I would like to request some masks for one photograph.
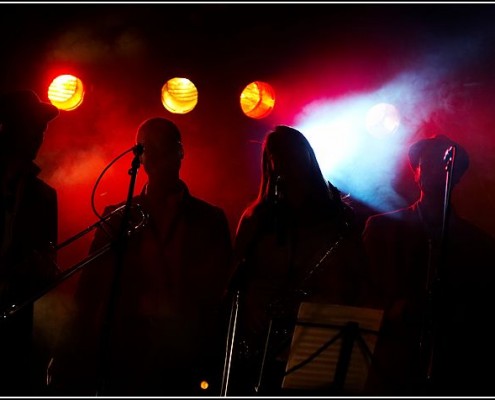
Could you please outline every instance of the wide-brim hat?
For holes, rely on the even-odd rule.
[[[422,139],[410,146],[408,153],[410,164],[413,169],[418,168],[421,157],[434,157],[440,160],[442,160],[446,152],[451,146],[455,146],[456,150],[455,161],[455,170],[459,177],[469,168],[469,156],[464,147],[442,134],[438,134],[426,139]]]
[[[38,95],[33,90],[17,90],[0,95],[0,121],[16,121],[22,119],[31,119],[39,122],[43,122],[47,123],[55,118],[59,115],[59,111],[57,107],[49,103],[41,101]]]

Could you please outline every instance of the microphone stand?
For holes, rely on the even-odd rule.
[[[430,312],[430,342],[427,357],[428,357],[426,373],[426,382],[428,386],[434,388],[435,366],[438,359],[438,352],[436,347],[441,333],[440,325],[438,324],[439,306],[441,298],[442,281],[447,240],[448,224],[450,216],[451,206],[450,202],[452,189],[452,173],[454,165],[456,152],[456,146],[451,146],[446,151],[444,156],[445,168],[446,173],[443,206],[442,225],[440,238],[439,257],[436,265],[432,268],[431,260],[432,245],[430,240],[430,258],[427,287],[428,291]]]
[[[221,398],[227,396],[230,379],[230,375],[232,368],[233,355],[238,325],[239,309],[240,305],[241,291],[239,281],[242,279],[238,278],[244,273],[245,260],[242,260],[238,267],[238,269],[235,273],[232,281],[230,285],[230,296],[232,296],[231,305],[227,330],[226,346],[223,371],[220,393]]]
[[[259,232],[256,230],[254,234],[249,240],[246,248],[243,253],[243,257],[238,263],[230,280],[227,291],[227,299],[230,299],[231,305],[227,330],[226,346],[222,379],[220,393],[220,397],[226,397],[228,392],[232,367],[234,351],[239,322],[240,306],[243,294],[245,290],[248,278],[249,270],[249,264],[247,260],[257,239]]]
[[[445,250],[445,246],[447,241],[447,237],[448,223],[450,216],[450,203],[452,188],[452,173],[454,165],[456,153],[456,146],[451,146],[446,152],[444,159],[446,163],[445,169],[446,173],[445,193],[444,198],[444,209],[442,224],[441,243],[442,255]]]
[[[142,144],[136,144],[133,150],[134,156],[129,170],[130,180],[127,198],[124,209],[119,232],[115,244],[116,253],[115,268],[115,272],[108,301],[105,318],[102,326],[100,354],[98,377],[99,381],[97,387],[97,391],[96,395],[105,395],[106,385],[106,375],[108,371],[110,356],[110,343],[112,323],[115,315],[116,306],[120,293],[120,286],[123,267],[124,254],[130,229],[130,213],[137,173],[140,166],[140,157],[144,150]]]
[[[222,380],[220,392],[220,397],[226,397],[230,381],[230,376],[232,368],[233,355],[238,327],[240,305],[245,287],[248,277],[248,264],[247,259],[251,253],[260,232],[258,226],[254,233],[248,242],[244,252],[244,256],[238,264],[229,284],[228,294],[231,298],[231,306],[227,331],[226,347]],[[280,205],[284,195],[282,191],[282,177],[276,174],[273,178],[273,200],[275,221],[274,222],[277,239],[281,243],[284,238],[280,221]],[[266,345],[263,357],[263,362],[260,368],[257,383],[253,389],[257,393],[259,392],[266,354]],[[270,332],[267,336],[267,343],[270,336]]]

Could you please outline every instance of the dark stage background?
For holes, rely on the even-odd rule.
[[[336,4],[332,3],[226,4],[115,3],[111,4],[0,4],[1,91],[22,87],[33,89],[46,101],[49,82],[61,72],[78,75],[87,87],[82,107],[62,114],[50,124],[37,162],[42,168],[42,176],[59,191],[59,241],[69,238],[97,221],[91,209],[91,192],[98,175],[111,160],[134,144],[135,129],[144,118],[160,115],[172,119],[182,131],[185,153],[182,175],[194,195],[225,208],[233,235],[242,210],[256,196],[260,177],[260,144],[267,131],[277,124],[295,125],[305,133],[318,121],[321,132],[332,129],[333,118],[357,111],[364,100],[387,99],[399,103],[403,125],[389,146],[384,139],[378,144],[361,135],[346,132],[345,139],[353,139],[353,153],[336,150],[340,163],[324,172],[353,201],[361,221],[372,212],[392,209],[409,203],[418,196],[406,163],[406,146],[421,137],[416,128],[432,115],[445,134],[462,144],[471,156],[471,166],[451,199],[461,214],[495,236],[495,117],[495,4]],[[71,307],[72,290],[77,279],[77,273],[36,302],[38,338],[50,345],[63,331],[63,322]],[[161,86],[172,76],[186,76],[194,81],[199,91],[199,104],[187,115],[174,115],[165,110],[159,100]],[[255,79],[272,83],[277,95],[275,109],[266,119],[254,120],[243,115],[238,103],[242,89]],[[131,156],[118,161],[102,179],[94,200],[100,213],[107,204],[123,201],[127,194]],[[91,235],[86,236],[59,252],[60,267],[66,271],[86,256]],[[145,178],[140,170],[136,190],[140,190]]]

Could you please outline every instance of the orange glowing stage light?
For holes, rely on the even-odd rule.
[[[243,90],[240,96],[240,106],[245,115],[254,119],[261,119],[267,117],[273,110],[275,103],[275,92],[272,86],[265,82],[259,81],[254,81],[247,85]]]
[[[78,77],[68,74],[60,75],[53,80],[50,85],[48,91],[48,98],[52,104],[60,110],[69,111],[76,109],[81,105],[84,97],[85,91],[82,81]]]
[[[170,78],[162,87],[161,92],[161,101],[164,107],[170,112],[176,114],[186,114],[192,111],[198,103],[198,91],[193,82],[186,78],[178,77]]]

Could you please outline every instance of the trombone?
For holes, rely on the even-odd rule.
[[[33,303],[40,298],[55,288],[60,284],[89,263],[98,258],[111,249],[114,241],[110,241],[97,250],[93,252],[82,260],[60,273],[56,275],[55,279],[25,300],[16,304],[12,304],[6,307],[0,314],[0,320],[4,320],[10,317],[26,306]],[[82,237],[109,220],[113,216],[119,213],[123,213],[126,206],[126,203],[101,218],[96,222],[75,235],[56,245],[51,244],[51,249],[56,252]],[[149,216],[143,210],[140,204],[138,203],[130,207],[137,209],[140,219],[130,226],[125,233],[129,236],[147,225]],[[105,232],[111,239],[111,235],[103,228]],[[61,269],[57,265],[57,270]],[[52,260],[55,265],[56,263]]]

